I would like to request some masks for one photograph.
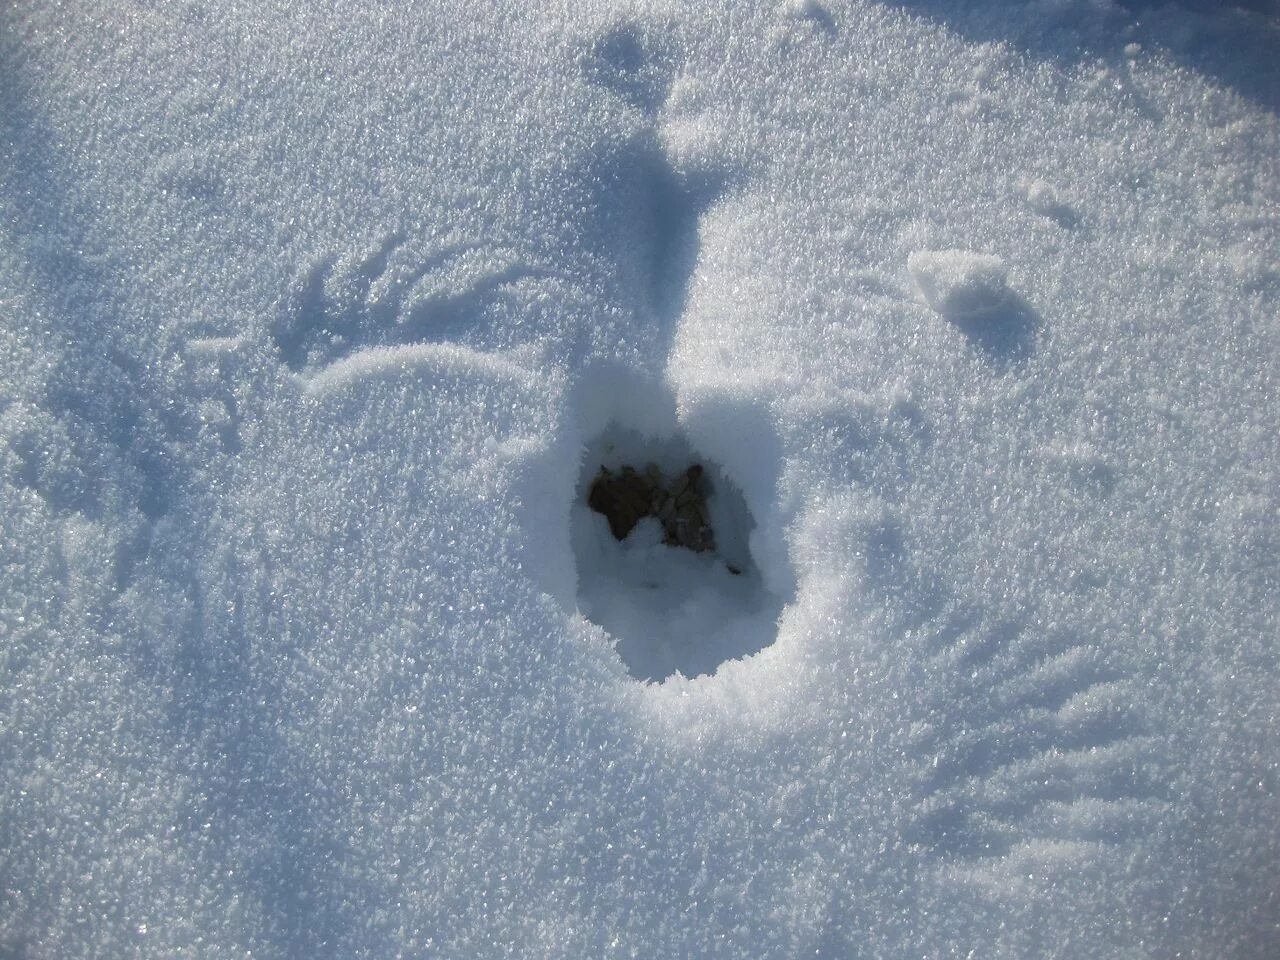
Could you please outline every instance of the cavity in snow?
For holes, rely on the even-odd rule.
[[[750,552],[749,537],[755,525],[742,494],[716,464],[699,455],[680,437],[648,438],[614,423],[588,445],[571,517],[571,536],[577,562],[580,611],[616,639],[617,650],[631,674],[640,680],[660,680],[677,673],[690,677],[713,673],[721,663],[754,653],[774,641],[783,600],[767,590]]]

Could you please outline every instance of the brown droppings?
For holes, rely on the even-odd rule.
[[[629,465],[613,471],[602,466],[588,493],[588,506],[606,516],[615,539],[625,539],[642,517],[655,516],[662,524],[665,544],[702,552],[715,549],[715,538],[709,525],[706,501],[707,491],[701,464],[694,464],[673,479],[670,485],[658,467],[650,462],[641,473]]]

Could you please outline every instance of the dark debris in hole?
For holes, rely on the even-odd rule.
[[[693,464],[673,478],[666,477],[656,464],[648,463],[642,472],[627,464],[615,471],[602,466],[588,491],[588,506],[607,517],[613,537],[624,540],[641,519],[650,516],[657,518],[664,528],[663,544],[702,552],[715,550],[715,542],[707,507],[708,483],[701,464]],[[728,564],[729,571],[736,575],[742,571]]]

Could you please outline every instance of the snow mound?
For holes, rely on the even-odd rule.
[[[961,320],[993,314],[1009,303],[1011,293],[1007,285],[1008,269],[1003,259],[994,255],[956,249],[912,252],[908,258],[908,268],[918,288],[930,307],[947,318]]]

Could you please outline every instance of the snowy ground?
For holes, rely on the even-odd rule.
[[[779,957],[1268,958],[1280,951],[1280,56],[1277,5],[1118,1],[484,2],[16,1],[0,7],[0,958]],[[713,466],[746,506],[718,520],[748,569],[737,580],[660,544],[651,524],[619,545],[582,502],[606,438],[630,433]],[[619,654],[664,629],[694,653],[649,669]]]

